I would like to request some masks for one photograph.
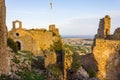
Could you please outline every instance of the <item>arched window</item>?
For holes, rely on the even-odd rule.
[[[107,28],[105,34],[108,35],[108,30]]]
[[[21,50],[21,43],[18,41],[16,41],[18,48],[18,50]]]
[[[20,27],[20,23],[18,22],[16,22],[15,25],[16,28],[19,28]]]

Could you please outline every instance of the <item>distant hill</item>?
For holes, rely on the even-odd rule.
[[[94,35],[61,35],[63,39],[64,38],[86,38],[84,39],[88,38],[93,39],[94,37]]]

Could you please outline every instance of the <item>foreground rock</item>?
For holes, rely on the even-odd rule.
[[[94,77],[90,77],[87,71],[82,67],[80,67],[76,73],[69,72],[69,79],[67,80],[100,80],[98,78]]]

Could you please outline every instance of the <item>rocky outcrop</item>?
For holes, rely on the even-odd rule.
[[[69,76],[68,80],[100,80],[98,78],[94,77],[90,77],[90,76],[86,70],[81,66],[77,71],[78,72],[74,73],[70,71],[69,72]]]
[[[97,68],[97,63],[95,59],[93,54],[91,53],[84,55],[80,55],[80,58],[81,64],[84,68],[84,69],[88,71],[89,68],[93,68],[96,73],[98,69]]]
[[[8,74],[10,68],[10,64],[9,57],[7,50],[7,33],[6,20],[6,13],[5,0],[0,0],[0,74]]]
[[[26,67],[26,70],[31,70],[31,61],[33,57],[31,53],[32,52],[24,51],[16,53],[15,53],[11,50],[9,51],[10,57],[10,61],[11,71],[10,69],[11,73],[10,71],[10,77],[14,80],[20,80],[20,75],[18,73],[22,72],[22,69],[23,71]]]

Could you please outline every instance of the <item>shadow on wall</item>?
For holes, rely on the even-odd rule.
[[[89,70],[90,72],[91,70],[96,73],[97,73],[98,69],[97,62],[94,57],[93,53],[90,53],[86,55],[80,55],[80,59],[82,67],[89,73]],[[91,77],[95,77],[93,76],[90,74],[89,74],[90,76]]]
[[[107,60],[106,67],[105,65],[106,69],[106,80],[120,80],[120,45],[119,48],[115,50],[115,53],[110,54],[109,58]]]

